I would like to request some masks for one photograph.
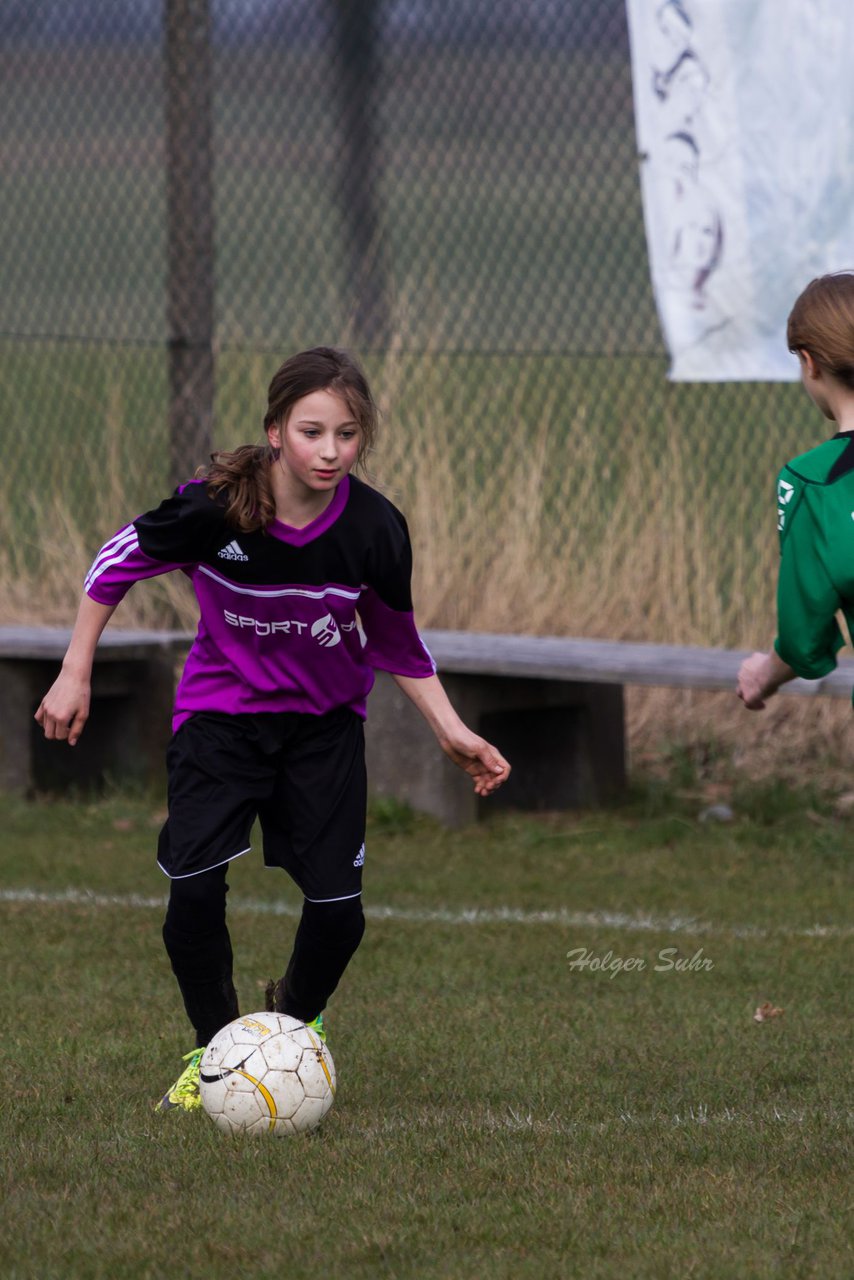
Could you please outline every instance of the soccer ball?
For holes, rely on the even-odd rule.
[[[332,1105],[336,1088],[335,1064],[328,1049],[315,1032],[297,1019],[275,1012],[261,1012],[236,1019],[221,1030],[208,1045],[200,1064],[200,1093],[203,1107],[220,1129],[230,1133],[290,1135],[315,1128]]]

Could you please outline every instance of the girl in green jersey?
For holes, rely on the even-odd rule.
[[[787,343],[799,359],[802,384],[813,403],[838,429],[833,437],[785,465],[778,479],[777,500],[781,558],[777,594],[778,633],[770,652],[752,654],[740,667],[736,692],[749,710],[760,710],[781,685],[796,676],[814,680],[828,674],[836,665],[836,654],[845,641],[835,617],[842,610],[850,633],[854,632],[854,272],[840,272],[815,278],[797,298],[788,320]]]

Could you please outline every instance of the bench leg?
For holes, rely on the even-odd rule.
[[[39,727],[31,720],[48,685],[37,695],[32,664],[0,662],[0,790],[25,793],[33,788],[32,749],[33,731]]]
[[[472,823],[477,817],[476,799],[470,781],[441,751],[432,732],[420,714],[385,672],[377,672],[376,682],[368,701],[368,717],[366,727],[366,753],[369,793],[381,797],[392,797],[434,817],[447,826],[454,827]]]
[[[58,673],[59,663],[39,660],[5,660],[0,663],[0,789],[28,794],[35,791],[94,790],[107,780],[149,783],[163,781],[165,749],[169,739],[174,686],[174,658],[167,653],[157,654],[147,659],[96,661],[92,676],[91,714],[79,743],[72,749],[63,742],[48,742],[33,717],[38,704]]]
[[[475,797],[470,779],[444,756],[426,724],[390,677],[380,672],[369,701],[367,730],[368,778],[372,795],[391,795],[451,826],[461,826],[498,809],[545,811],[598,806],[621,794],[626,782],[623,686],[442,674],[443,683],[462,720],[501,750],[514,766],[510,780],[493,796],[484,801]]]

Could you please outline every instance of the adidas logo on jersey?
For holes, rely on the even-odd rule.
[[[353,863],[353,867],[360,867],[364,865],[365,857],[365,844],[363,843],[360,848],[356,858]]]
[[[227,560],[248,562],[249,558],[240,547],[236,540],[232,540],[229,544],[218,552],[219,557]]]

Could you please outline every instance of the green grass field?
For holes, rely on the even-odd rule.
[[[165,882],[152,860],[160,800],[117,794],[101,801],[36,803],[0,799],[4,979],[0,1150],[4,1164],[1,1274],[5,1277],[312,1276],[373,1277],[844,1277],[854,1269],[845,1222],[851,1133],[849,1024],[842,1006],[853,936],[845,917],[851,826],[820,796],[775,789],[735,792],[733,824],[699,823],[699,801],[673,798],[651,784],[618,810],[539,818],[508,817],[454,834],[389,805],[372,813],[366,870],[367,937],[329,1008],[330,1043],[339,1073],[339,1099],[319,1131],[300,1139],[239,1141],[224,1138],[203,1115],[158,1117],[151,1108],[190,1044],[159,935]],[[243,1010],[262,1006],[262,984],[286,959],[299,899],[291,885],[252,854],[233,866],[230,910]],[[569,967],[579,948],[601,963],[632,959],[634,972]],[[785,1012],[759,1025],[752,1014],[767,999]]]

